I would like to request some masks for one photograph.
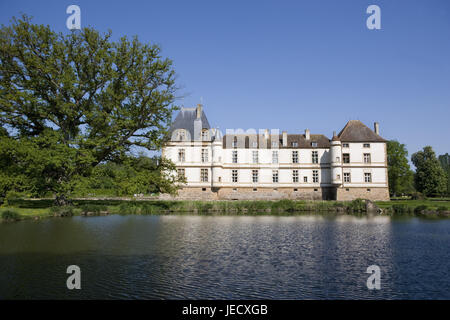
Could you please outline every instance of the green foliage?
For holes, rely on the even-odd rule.
[[[422,214],[420,213],[428,208],[428,206],[426,205],[419,205],[421,206],[417,206],[414,210],[414,213],[418,214]]]
[[[447,175],[447,188],[446,192],[447,196],[450,196],[450,156],[447,152],[445,155],[441,155],[438,157],[439,163],[440,161],[441,166],[446,173]]]
[[[411,194],[411,200],[426,200],[426,198],[422,193],[418,192],[415,192]]]
[[[107,211],[108,209],[106,205],[94,204],[85,204],[81,206],[81,212],[84,213],[92,213],[99,214],[99,213]]]
[[[439,206],[437,209],[438,212],[441,212],[448,211],[448,208],[445,206]]]
[[[352,212],[364,212],[366,209],[366,205],[364,200],[362,199],[356,199],[352,201],[351,201],[349,205],[349,210]]]
[[[398,214],[409,213],[410,213],[414,210],[411,207],[406,204],[394,204],[393,206],[392,204],[392,208],[394,212],[394,213]]]
[[[426,146],[420,151],[413,154],[411,159],[416,168],[415,181],[416,189],[420,192],[427,196],[437,195],[441,195],[445,194],[447,186],[447,177],[438,160],[431,146]]]
[[[74,215],[74,207],[72,206],[55,206],[50,208],[50,212],[55,216],[65,217],[69,217]]]
[[[405,145],[398,142],[398,141],[393,140],[387,142],[387,154],[388,170],[389,190],[391,195],[408,194],[414,191],[413,180],[414,175],[410,168],[408,161],[408,152]]]
[[[44,196],[50,194],[67,195],[77,188],[82,189],[94,169],[100,164],[112,161],[128,167],[135,165],[135,161],[149,161],[131,157],[130,153],[138,149],[159,150],[165,141],[172,113],[176,108],[173,104],[176,90],[174,69],[170,60],[161,58],[159,46],[140,43],[136,37],[131,40],[124,37],[117,41],[111,41],[111,34],[102,34],[91,28],[65,34],[53,32],[49,26],[31,24],[30,19],[24,15],[21,19],[13,19],[12,25],[0,27],[0,197],[10,190],[29,192],[33,195]],[[149,179],[155,190],[166,190],[173,192],[173,179],[162,172],[169,172],[173,165],[162,160],[157,170],[150,170],[150,165],[143,164],[128,180],[124,180],[121,189],[127,194],[142,191],[144,180]]]
[[[16,221],[20,220],[20,216],[16,211],[10,210],[6,210],[2,212],[2,219],[6,221]]]

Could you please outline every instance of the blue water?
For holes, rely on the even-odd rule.
[[[387,217],[359,218],[351,216],[327,217],[314,215],[288,217],[250,216],[129,216],[112,215],[105,217],[73,217],[0,224],[0,299],[231,299],[450,299],[450,219],[430,220],[411,218],[398,220]],[[81,269],[81,290],[67,290],[66,285],[66,267],[77,264]],[[381,270],[381,290],[369,290],[365,284],[369,275],[365,272],[369,265],[378,265]]]

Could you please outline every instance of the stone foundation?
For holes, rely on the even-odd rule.
[[[212,190],[209,188],[184,188],[179,190],[176,197],[164,194],[159,197],[160,200],[279,200],[283,199],[300,200],[331,200],[335,199],[335,188],[318,188],[295,188],[277,188],[277,191],[272,188],[256,188],[256,192],[253,188],[219,188]]]
[[[360,198],[362,199],[366,199],[374,201],[386,201],[390,200],[389,192],[388,188],[383,187],[383,188],[378,187],[374,188],[359,188],[336,188],[336,200],[343,201],[349,201]]]

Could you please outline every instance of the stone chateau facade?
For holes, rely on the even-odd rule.
[[[217,128],[211,128],[201,105],[194,108],[182,108],[170,128],[171,139],[165,145],[161,154],[175,163],[177,168],[177,174],[185,176],[186,182],[179,191],[177,199],[229,200],[266,199],[352,200],[358,198],[373,200],[389,200],[386,141],[379,134],[379,125],[375,122],[373,131],[358,120],[350,120],[338,134],[334,133],[332,140],[321,134],[311,134],[307,128],[303,134],[290,134],[283,132],[265,130],[228,133],[224,136]]]

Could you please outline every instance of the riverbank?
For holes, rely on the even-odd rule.
[[[1,221],[15,221],[31,219],[37,220],[50,217],[83,216],[118,214],[126,215],[191,214],[244,215],[293,215],[314,212],[320,214],[328,213],[335,214],[344,214],[363,215],[368,213],[386,215],[411,215],[433,217],[450,217],[450,201],[446,200],[439,201],[435,200],[403,200],[372,202],[359,199],[352,201],[304,201],[290,200],[268,201],[189,201],[114,199],[73,199],[71,206],[53,207],[53,199],[42,199],[38,200],[28,199],[18,199],[9,201],[7,206],[0,208]]]

